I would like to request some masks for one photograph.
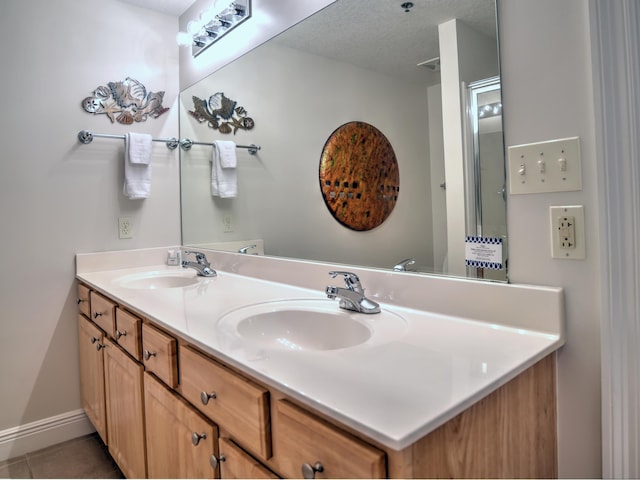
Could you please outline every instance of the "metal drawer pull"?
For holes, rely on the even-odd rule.
[[[93,317],[95,319],[99,318],[98,317],[103,315],[103,313],[101,312],[94,312]]]
[[[219,462],[223,462],[227,460],[226,459],[224,455],[222,453],[217,459],[213,453],[210,457],[210,463],[212,468],[215,469],[218,467],[219,463]]]
[[[126,336],[126,331],[121,331],[123,332],[116,330],[116,339],[118,339],[123,336]]]
[[[102,344],[97,344],[96,347],[96,348],[99,352],[100,350],[106,347],[106,345]]]
[[[144,350],[144,351],[143,355],[145,360],[149,360],[151,357],[155,357],[157,355],[156,352],[152,352],[148,350]]]
[[[209,399],[216,399],[217,397],[216,393],[214,392],[208,393],[204,391],[200,393],[200,397],[202,404],[207,405],[209,401]]]
[[[76,301],[76,302],[79,306],[80,303],[87,301],[86,300],[78,298]]]
[[[323,472],[324,468],[320,462],[316,462],[313,466],[307,463],[302,465],[302,474],[303,478],[308,479],[314,479],[317,472]]]
[[[195,433],[192,433],[192,442],[194,446],[197,446],[199,443],[201,439],[205,439],[207,438],[205,433],[199,434],[197,432],[193,432]]]
[[[90,337],[92,338],[90,340],[92,344],[96,344],[94,343],[96,342],[100,339],[96,337]]]

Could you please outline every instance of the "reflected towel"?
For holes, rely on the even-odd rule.
[[[211,192],[213,196],[217,196],[223,198],[232,198],[237,196],[237,172],[236,167],[237,163],[236,154],[236,144],[232,141],[218,141],[213,142],[212,157],[211,180]]]
[[[124,172],[124,180],[123,193],[130,199],[143,199],[150,197],[151,177],[151,159],[152,139],[152,135],[134,133],[130,132],[125,135]]]

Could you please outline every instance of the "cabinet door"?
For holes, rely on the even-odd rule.
[[[240,479],[244,478],[257,479],[273,479],[280,478],[266,468],[237,445],[232,440],[220,437],[219,442],[220,478],[233,479]]]
[[[216,464],[218,455],[217,442],[218,433],[217,427],[200,414],[181,398],[167,388],[150,373],[145,372],[144,376],[148,474],[150,478],[217,478],[217,468],[211,466]]]
[[[132,359],[112,341],[105,339],[104,355],[107,416],[107,426],[109,451],[127,478],[146,478],[146,466],[143,400],[143,367]]]
[[[102,348],[104,344],[104,336],[102,331],[82,315],[78,315],[80,371],[81,381],[81,396],[82,406],[93,425],[105,444],[107,443],[107,432],[105,398],[104,367]]]

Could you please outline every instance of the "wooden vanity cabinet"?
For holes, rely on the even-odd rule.
[[[144,377],[148,474],[149,478],[218,478],[218,428],[173,391],[169,389],[150,373],[145,372]]]
[[[247,449],[266,461],[271,455],[271,439],[269,405],[269,393],[267,389],[234,372],[190,347],[181,345],[179,350],[180,366],[180,393],[204,414],[216,423]]]
[[[557,476],[555,354],[547,356],[443,425],[399,451],[393,450],[309,407],[233,368],[221,360],[192,346],[187,339],[172,335],[148,319],[140,318],[100,294],[79,287],[79,310],[91,313],[94,323],[82,313],[78,315],[83,408],[127,477],[193,478],[197,477],[246,478],[299,478],[306,475],[325,478],[551,478]],[[134,336],[131,332],[140,332],[137,347]]]
[[[142,343],[143,359],[146,370],[152,372],[166,384],[171,388],[175,388],[178,383],[177,350],[177,341],[169,335],[147,323],[143,323],[142,328]]]
[[[122,471],[128,478],[144,478],[146,474],[146,451],[144,435],[143,384],[143,367],[114,341],[116,334],[116,319],[119,309],[113,301],[83,285],[78,285],[79,300],[87,297],[89,302],[78,301],[80,313],[78,317],[81,388],[82,405],[88,417]],[[131,340],[136,336],[132,333],[128,340],[134,350]],[[87,312],[92,320],[86,317]]]
[[[248,478],[255,479],[275,479],[280,478],[260,463],[260,462],[249,455],[238,445],[234,441],[227,437],[219,437],[219,458],[220,478],[231,479],[244,479]]]
[[[280,398],[275,405],[276,415],[274,421],[274,439],[275,461],[278,469],[286,478],[307,478],[314,473],[316,478],[386,478],[386,458],[384,452],[339,429],[286,400]]]
[[[129,478],[146,478],[146,456],[143,399],[143,367],[109,339],[105,339],[104,358],[104,372],[106,395],[107,442],[110,453],[124,474]]]
[[[105,444],[107,443],[106,406],[104,376],[104,359],[102,351],[104,344],[104,333],[94,324],[81,314],[78,317],[80,375],[81,387],[81,403],[86,414]]]

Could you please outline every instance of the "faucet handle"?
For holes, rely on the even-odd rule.
[[[185,250],[184,253],[186,255],[190,254],[194,254],[196,258],[196,260],[200,263],[205,262],[207,261],[206,256],[204,253],[197,251],[191,251]]]
[[[247,254],[248,250],[258,247],[254,244],[250,244],[252,245],[247,245],[243,247],[238,250],[238,253]]]
[[[343,276],[346,288],[350,290],[355,291],[359,293],[363,293],[363,289],[358,276],[354,273],[346,271],[330,271],[329,274],[332,278],[339,276]]]

